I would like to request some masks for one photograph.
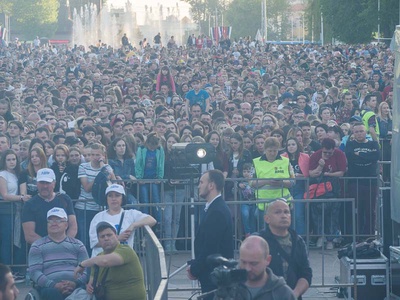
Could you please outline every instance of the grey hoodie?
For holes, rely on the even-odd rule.
[[[244,285],[239,288],[237,300],[292,300],[296,300],[296,298],[293,293],[293,292],[282,277],[278,277],[274,275],[271,269],[267,268],[268,279],[266,283],[258,293],[252,298],[250,297],[250,293]]]

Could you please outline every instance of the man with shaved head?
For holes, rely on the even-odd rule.
[[[264,219],[267,224],[266,228],[258,234],[266,240],[269,245],[272,258],[269,266],[277,276],[282,276],[286,281],[290,288],[292,288],[296,299],[302,299],[301,297],[307,290],[311,284],[312,274],[312,270],[310,266],[304,241],[295,231],[290,228],[291,224],[291,212],[286,200],[283,198],[275,201],[268,205]]]
[[[258,236],[250,236],[244,240],[240,248],[239,268],[247,270],[247,278],[245,285],[248,291],[244,293],[241,288],[237,299],[258,299],[267,300],[272,299],[289,300],[296,299],[293,292],[282,277],[277,277],[269,267],[271,260],[268,243],[262,238]]]

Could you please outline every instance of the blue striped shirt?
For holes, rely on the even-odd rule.
[[[67,237],[61,242],[54,242],[48,235],[37,240],[33,243],[29,252],[29,274],[31,279],[40,287],[54,287],[55,284],[63,280],[75,281],[74,276],[74,270],[79,263],[88,258],[88,255],[85,247],[82,242],[74,238]],[[85,273],[77,280],[79,285],[87,282],[87,274]]]

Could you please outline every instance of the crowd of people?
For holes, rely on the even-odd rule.
[[[311,218],[310,230],[316,237],[315,246],[332,248],[336,232],[351,233],[351,228],[341,220],[357,216],[357,235],[374,233],[374,223],[377,176],[380,172],[387,182],[389,174],[388,169],[378,169],[377,160],[389,157],[392,122],[394,55],[386,45],[264,45],[248,38],[235,40],[223,45],[199,44],[193,35],[187,45],[179,46],[171,42],[167,48],[149,42],[117,48],[102,44],[90,48],[13,43],[0,48],[0,225],[1,229],[0,260],[6,264],[17,264],[25,260],[25,243],[32,244],[47,233],[45,213],[53,206],[65,208],[68,218],[68,236],[77,236],[90,252],[99,253],[95,222],[106,220],[117,224],[121,217],[124,203],[145,205],[133,211],[126,210],[119,241],[133,245],[132,231],[138,226],[151,225],[162,240],[167,251],[173,251],[181,220],[181,203],[185,201],[185,185],[174,183],[174,165],[173,144],[180,142],[209,143],[216,148],[216,158],[202,170],[219,169],[225,177],[224,196],[226,202],[237,199],[250,202],[230,207],[240,239],[264,228],[265,199],[284,198],[291,203],[293,227],[301,236],[306,233],[306,218]],[[92,189],[95,178],[101,172],[105,172],[109,180],[124,183],[123,191],[116,187],[107,197],[108,209],[105,213],[93,197]],[[350,196],[356,198],[357,215],[337,200],[326,205],[312,204],[310,216],[306,216],[306,207],[300,200],[311,198],[338,198]],[[364,179],[345,182],[340,179],[346,174]],[[322,195],[316,195],[321,183],[327,188]],[[323,232],[328,236],[325,242],[321,237]],[[322,225],[322,208],[326,217]],[[50,205],[54,198],[58,205]]]

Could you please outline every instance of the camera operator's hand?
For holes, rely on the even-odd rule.
[[[190,266],[188,266],[187,271],[187,275],[190,280],[197,280],[197,278],[191,274]]]

